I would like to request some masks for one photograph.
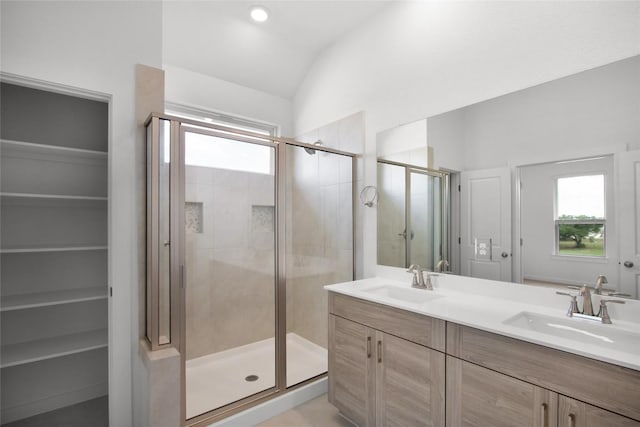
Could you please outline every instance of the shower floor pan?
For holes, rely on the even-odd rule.
[[[236,401],[274,386],[275,382],[275,339],[271,338],[186,361],[186,416],[190,418]],[[327,371],[327,350],[294,333],[288,333],[286,337],[287,341],[287,386],[293,385]]]

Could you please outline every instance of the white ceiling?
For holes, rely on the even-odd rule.
[[[278,1],[224,1],[211,0],[207,1],[165,1],[163,12],[163,63],[172,65],[287,98],[291,98],[317,56],[321,51],[389,5],[392,1],[363,0],[359,1],[300,0]],[[249,17],[249,6],[259,4],[270,10],[270,19],[264,23],[253,22]]]

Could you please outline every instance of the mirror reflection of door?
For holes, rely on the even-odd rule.
[[[461,173],[461,274],[467,276],[486,279],[505,281],[511,281],[511,207],[510,172],[508,168],[469,171]]]
[[[617,193],[619,202],[619,217],[620,221],[619,228],[621,234],[620,245],[619,262],[620,282],[617,288],[620,292],[627,293],[636,298],[640,298],[640,150],[631,152],[623,153],[618,156],[619,178],[618,182],[620,187]]]

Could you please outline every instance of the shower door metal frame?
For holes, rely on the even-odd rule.
[[[411,255],[411,237],[412,231],[409,229],[411,224],[411,174],[414,173],[440,178],[440,208],[441,220],[440,229],[441,241],[439,251],[440,259],[448,262],[449,258],[449,195],[449,173],[444,171],[430,169],[392,161],[383,159],[377,159],[377,163],[387,164],[404,168],[405,172],[405,254],[404,267],[408,268],[410,263]]]
[[[279,217],[276,212],[277,221],[275,225],[274,236],[274,302],[275,306],[274,327],[275,351],[274,358],[275,382],[274,386],[218,408],[214,408],[209,411],[189,419],[186,418],[186,309],[180,317],[180,323],[181,337],[179,350],[181,359],[181,418],[184,425],[208,425],[215,420],[235,413],[235,409],[265,397],[269,397],[279,391],[279,382],[281,366],[279,351],[281,345],[280,326],[280,311],[287,311],[280,308],[281,301],[278,256],[280,249],[280,243],[278,225]],[[278,144],[271,141],[271,137],[261,135],[259,138],[231,133],[226,130],[202,125],[201,123],[193,124],[180,119],[177,142],[178,152],[177,162],[179,173],[176,203],[177,209],[185,205],[186,180],[185,175],[186,166],[185,157],[185,136],[188,132],[242,142],[266,146],[274,149],[274,195],[275,205],[278,206],[282,197],[278,185],[278,169],[279,165]],[[185,233],[184,228],[185,220],[184,209],[180,209],[179,222],[182,226],[176,229],[179,250],[179,254],[176,260],[182,273],[180,292],[180,307],[186,307],[186,288],[187,282]]]
[[[161,119],[170,121],[171,178],[170,190],[174,195],[170,195],[171,299],[171,342],[157,348],[176,347],[180,353],[181,365],[181,422],[183,426],[205,426],[252,407],[277,396],[304,386],[323,377],[327,377],[327,373],[310,378],[287,388],[286,373],[286,237],[285,233],[286,219],[285,211],[286,207],[285,193],[286,175],[286,149],[288,145],[351,157],[352,175],[352,278],[356,276],[356,189],[357,177],[356,170],[357,158],[356,154],[321,146],[304,143],[287,138],[283,138],[162,114],[153,113],[146,124]],[[187,131],[201,134],[271,147],[275,150],[274,166],[276,220],[274,233],[275,239],[275,377],[275,385],[263,391],[191,418],[186,418],[186,294],[187,280],[184,225],[185,221],[184,207],[185,199],[185,169],[184,136]],[[158,307],[151,306],[146,309],[152,311],[152,320],[158,312]]]

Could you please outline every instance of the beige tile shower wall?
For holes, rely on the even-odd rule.
[[[327,348],[327,323],[326,316],[327,294],[322,287],[327,284],[353,280],[353,240],[352,236],[353,218],[351,210],[352,192],[352,166],[350,157],[334,155],[318,152],[311,156],[302,149],[290,148],[287,153],[287,234],[287,332],[293,332],[323,347]],[[312,143],[320,139],[325,146],[359,154],[363,153],[364,141],[364,113],[358,113],[298,137],[300,141]],[[361,244],[360,221],[356,221],[356,248]],[[356,190],[362,187],[361,173],[357,173]],[[360,206],[355,204],[356,219],[360,217]],[[361,271],[358,259],[355,268]]]
[[[202,219],[189,218],[186,236],[187,279],[186,300],[186,335],[187,359],[221,351],[274,336],[275,296],[274,211],[274,176],[268,175],[192,166],[186,166],[186,203],[201,203]]]

